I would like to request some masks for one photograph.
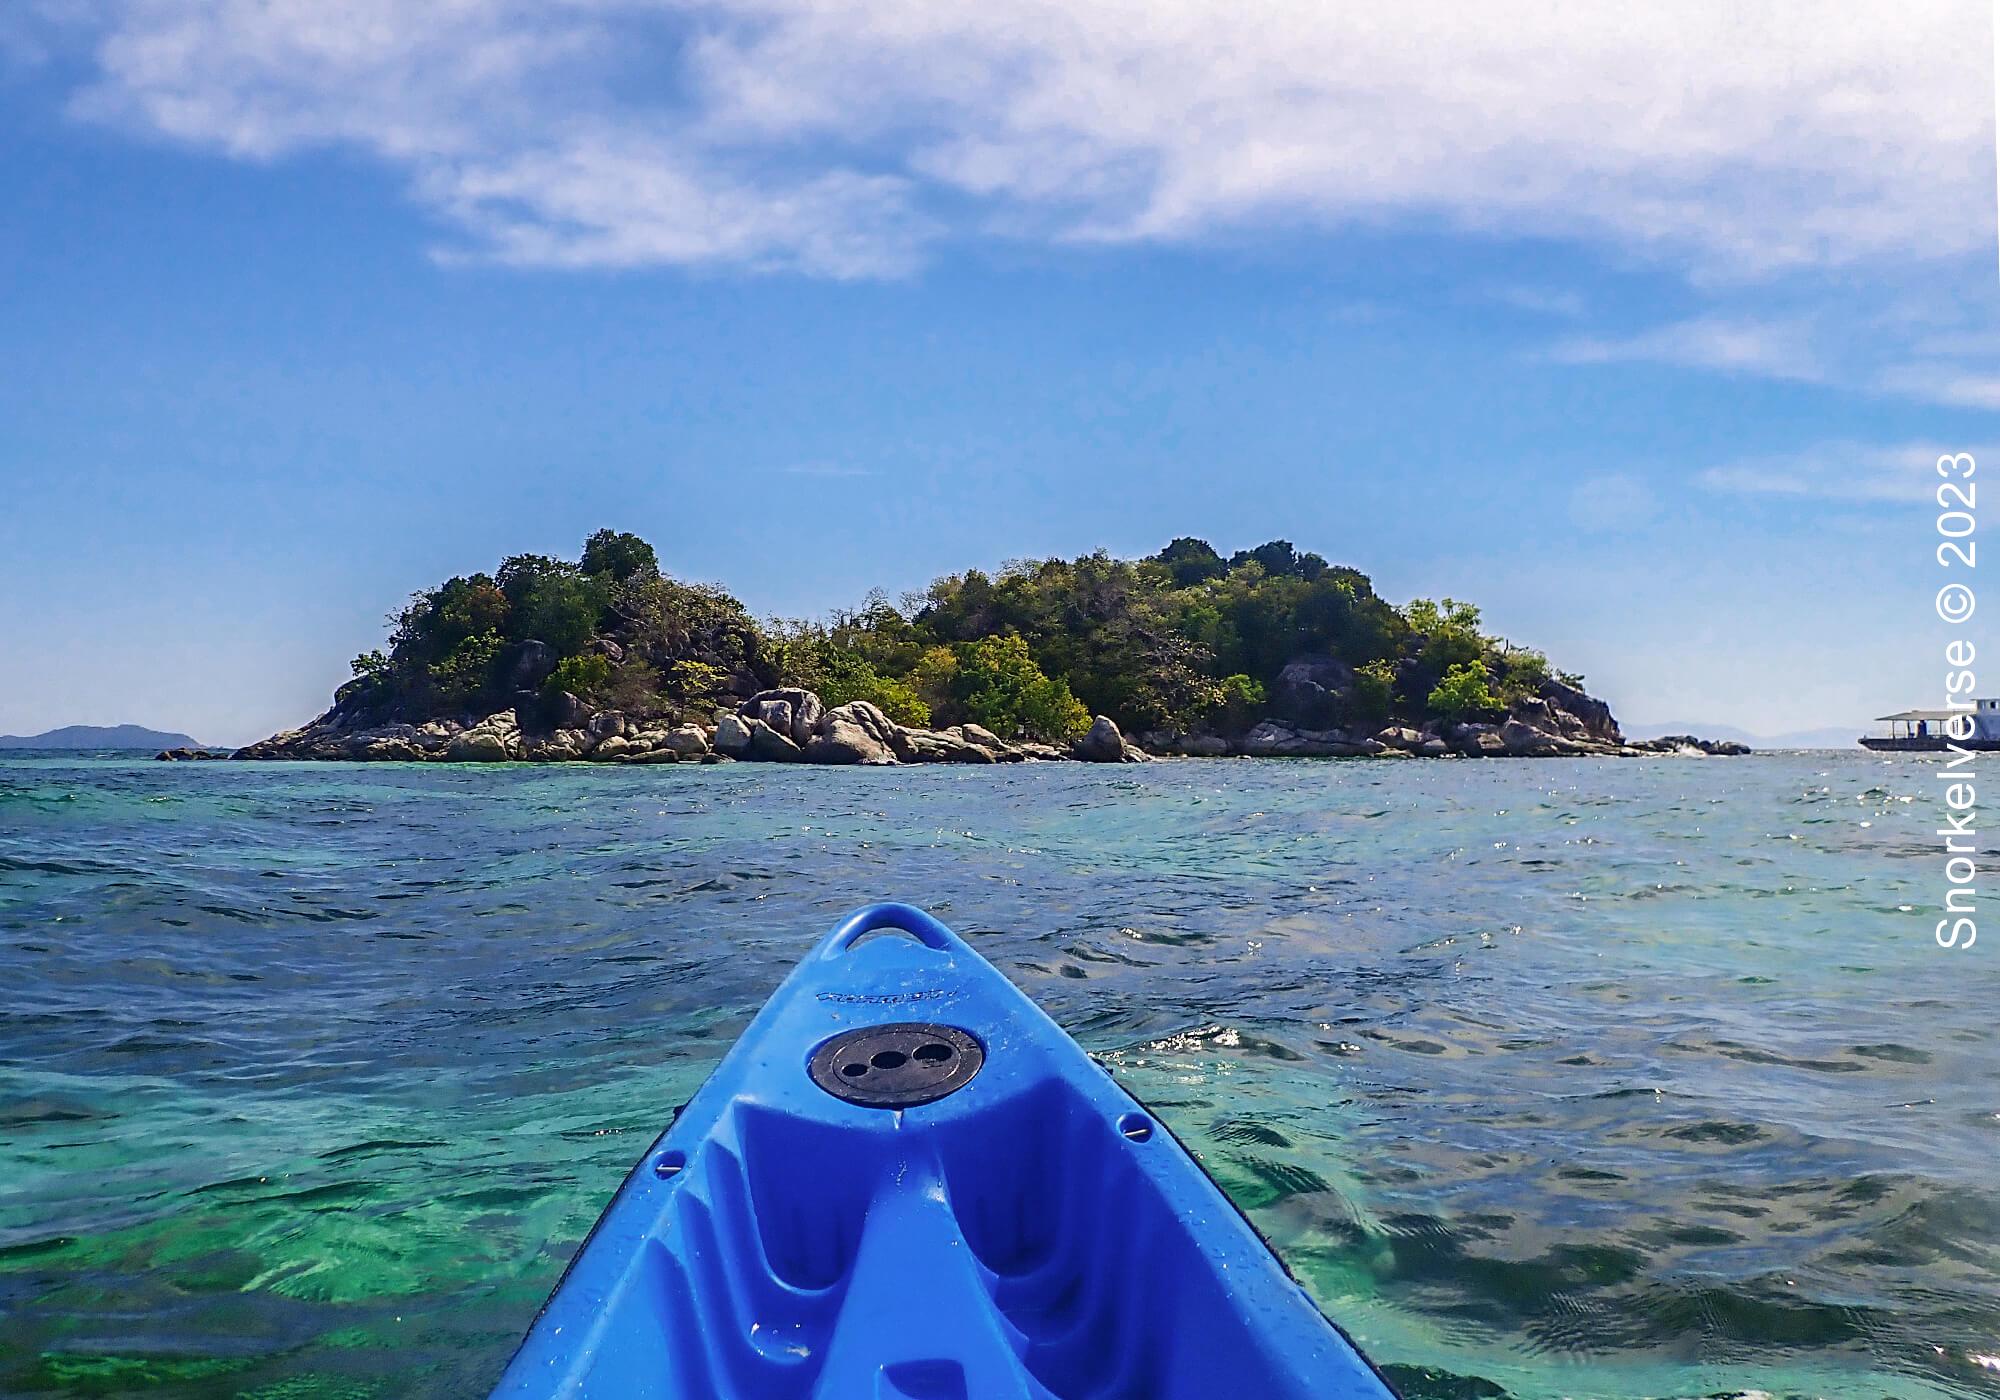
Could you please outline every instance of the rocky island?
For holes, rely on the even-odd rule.
[[[670,578],[645,540],[604,529],[591,537],[576,562],[526,554],[418,594],[392,619],[388,648],[357,657],[331,708],[307,725],[238,750],[234,758],[396,761],[587,761],[643,764],[740,760],[853,764],[1049,761],[1138,762],[1155,756],[1352,757],[1497,757],[1747,753],[1743,746],[1682,737],[1626,741],[1608,707],[1537,652],[1482,633],[1477,608],[1450,599],[1389,605],[1362,574],[1279,540],[1225,558],[1201,539],[1183,538],[1140,561],[1093,556],[1013,562],[995,576],[968,570],[892,604],[882,593],[823,622],[758,622],[725,590]]]

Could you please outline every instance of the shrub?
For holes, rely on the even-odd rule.
[[[848,698],[869,701],[877,706],[891,720],[902,725],[921,728],[930,726],[932,722],[931,708],[907,681],[890,677],[879,677],[871,693],[854,694]]]
[[[503,643],[495,633],[488,631],[467,638],[456,646],[449,655],[429,668],[429,676],[442,704],[453,709],[470,710],[490,687],[496,662]]]
[[[1537,693],[1551,678],[1551,672],[1546,656],[1530,648],[1503,648],[1499,661],[1501,670],[1500,692],[1504,700]]]
[[[931,709],[907,681],[880,675],[865,662],[859,662],[835,674],[824,675],[817,693],[829,708],[855,701],[863,701],[874,704],[890,719],[899,724],[915,727],[927,727],[931,721]]]
[[[565,691],[585,700],[599,695],[610,683],[612,668],[607,658],[600,655],[567,656],[558,662],[543,684],[542,691],[545,698],[552,698]]]
[[[607,576],[616,584],[633,579],[651,579],[661,577],[656,553],[652,546],[636,535],[601,529],[590,536],[584,546],[580,562],[583,574]]]
[[[1351,695],[1351,707],[1354,719],[1378,726],[1390,717],[1396,677],[1395,669],[1385,660],[1373,660],[1357,668]]]
[[[537,555],[520,555],[505,560],[497,576],[497,587],[510,606],[508,634],[512,640],[538,639],[546,644],[559,657],[577,654],[596,631],[610,597],[604,577],[586,574],[575,565]]]
[[[1237,673],[1224,678],[1219,685],[1221,698],[1214,714],[1215,722],[1229,732],[1237,732],[1249,728],[1266,702],[1266,690],[1262,683],[1245,674]]]
[[[731,677],[729,672],[699,661],[683,660],[670,663],[663,674],[664,690],[667,696],[685,706],[700,708],[711,706],[727,691]]]
[[[1026,736],[1053,742],[1078,735],[1089,728],[1090,712],[1074,697],[1066,681],[1052,680],[1035,663],[1023,638],[1010,634],[955,645],[948,687],[954,712],[961,720],[977,723],[1006,738]]]
[[[1498,699],[1490,688],[1488,672],[1483,662],[1475,660],[1449,669],[1428,697],[1429,708],[1440,717],[1456,720],[1468,720],[1496,712],[1499,707]]]
[[[611,609],[616,630],[629,652],[637,654],[669,676],[677,662],[696,662],[727,677],[739,668],[756,666],[766,639],[738,600],[716,587],[660,578],[635,577],[614,588]]]
[[[655,715],[671,707],[663,701],[660,675],[643,661],[634,657],[611,666],[609,679],[600,692],[601,704],[636,716]]]
[[[1203,540],[1191,537],[1182,537],[1174,540],[1153,559],[1166,566],[1175,587],[1186,588],[1226,573],[1228,566],[1214,548]]]

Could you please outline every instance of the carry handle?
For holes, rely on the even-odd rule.
[[[882,902],[869,905],[855,912],[834,929],[823,942],[820,955],[828,959],[844,954],[860,939],[872,933],[891,931],[906,934],[930,949],[948,951],[961,945],[957,935],[928,913],[910,904],[898,902]]]

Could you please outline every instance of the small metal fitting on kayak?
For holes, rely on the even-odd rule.
[[[976,1038],[960,1028],[932,1023],[894,1023],[850,1030],[821,1045],[809,1062],[809,1075],[818,1087],[841,1100],[864,1107],[901,1109],[936,1101],[964,1086],[978,1073],[984,1062],[984,1048]]]

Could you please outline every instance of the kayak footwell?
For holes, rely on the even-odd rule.
[[[943,926],[907,906],[873,906],[838,929],[795,972],[618,1193],[495,1391],[506,1396],[874,1397],[878,1400],[976,1400],[1160,1396],[1389,1397],[1387,1386],[1307,1298],[1189,1156],[1031,1003]]]

